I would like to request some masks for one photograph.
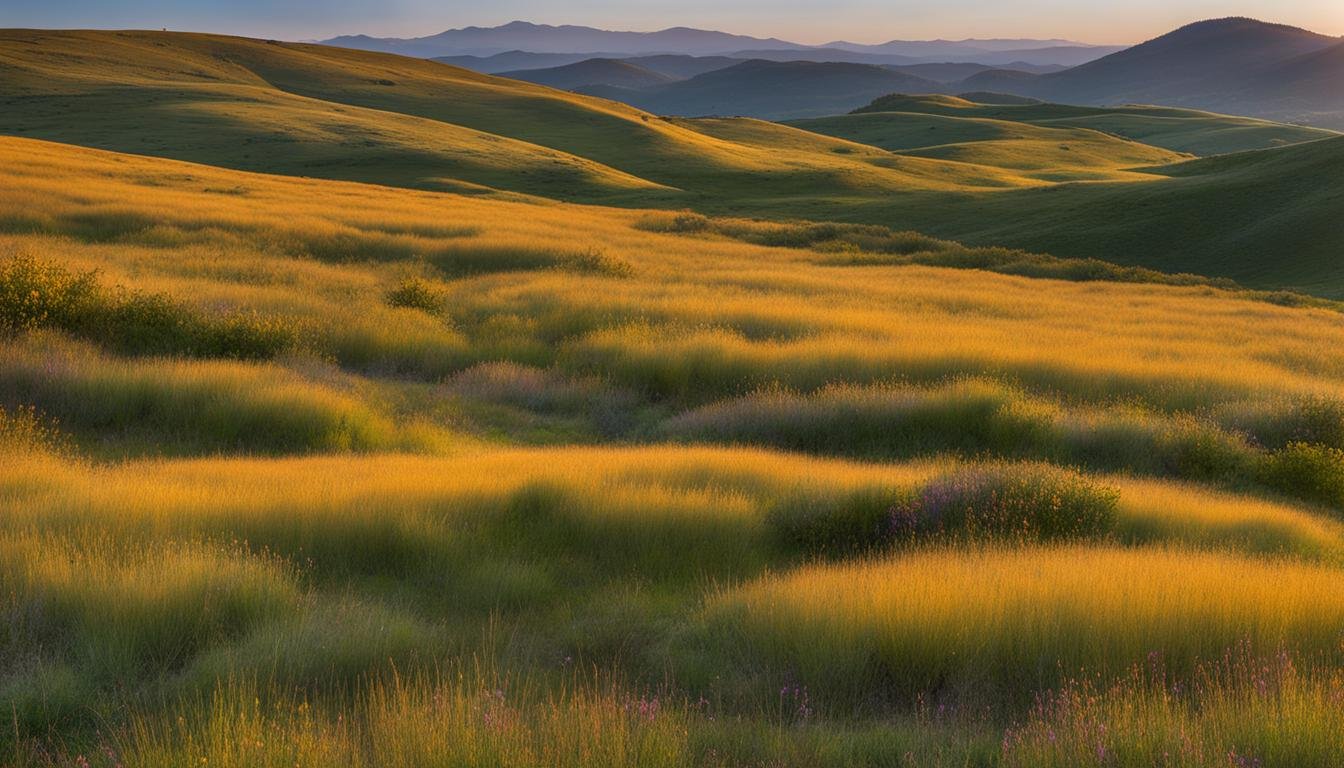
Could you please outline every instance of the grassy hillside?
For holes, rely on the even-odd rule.
[[[0,45],[7,74],[0,92],[24,106],[0,116],[0,132],[256,170],[434,188],[460,183],[584,201],[688,204],[707,197],[730,199],[749,187],[755,197],[792,197],[817,188],[844,193],[926,186],[921,180],[946,176],[974,187],[1032,184],[992,169],[948,168],[920,161],[895,161],[888,155],[856,145],[835,153],[836,141],[796,139],[799,151],[780,156],[774,146],[725,141],[698,131],[694,123],[664,120],[619,104],[471,72],[426,61],[358,51],[213,36],[152,33],[8,32]],[[140,109],[151,112],[153,129],[146,132]],[[89,120],[65,119],[75,108]]]
[[[978,103],[957,97],[892,95],[876,101],[855,113],[915,113],[957,118],[998,120],[1047,127],[1088,128],[1150,145],[1203,156],[1276,147],[1337,136],[1334,131],[1192,110],[1139,106],[1097,108],[1044,103],[1017,105]]]
[[[963,221],[950,222],[946,229],[975,242],[1006,243],[1053,253],[1096,256],[1111,261],[1199,274],[1227,276],[1246,285],[1287,287],[1327,296],[1340,296],[1344,278],[1337,256],[1344,247],[1344,235],[1328,216],[1344,201],[1344,190],[1336,181],[1344,167],[1344,137],[1276,149],[1216,157],[1158,169],[1171,180],[1156,184],[1074,189],[1065,195],[1025,194],[987,200],[978,211],[983,230],[969,237]],[[1281,247],[1287,238],[1294,244],[1290,252]]]
[[[1297,127],[1163,108],[1092,109],[1043,104],[1006,106],[977,104],[953,97],[891,97],[877,101],[872,109],[906,115],[840,117],[809,125],[834,136],[759,121],[661,119],[624,105],[423,61],[367,52],[203,35],[144,33],[10,31],[0,35],[0,132],[249,170],[488,195],[510,193],[638,208],[690,208],[717,215],[876,224],[987,245],[1031,248],[1065,258],[1092,258],[1172,272],[1197,271],[1267,289],[1290,287],[1341,296],[1331,257],[1337,247],[1327,207],[1295,204],[1298,193],[1329,201],[1337,184],[1328,173],[1337,144],[1325,143],[1297,180],[1276,176],[1271,163],[1259,165],[1284,197],[1248,196],[1248,172],[1209,170],[1198,183],[1161,171],[1184,156],[1291,143],[1335,134]],[[1219,222],[1215,237],[1191,243],[1182,211],[1203,211],[1202,222]],[[1107,237],[1082,235],[1074,222],[1098,222]],[[1116,218],[1094,207],[1099,199],[1127,214]]]
[[[1044,181],[1062,182],[1076,180],[1131,179],[1137,176],[1125,170],[1177,162],[1189,157],[1090,129],[1048,127],[1029,123],[979,118],[948,117],[932,114],[880,112],[790,122],[793,127],[878,147],[906,156],[923,157],[1018,170]]]
[[[1165,750],[1196,766],[1224,765],[1229,748],[1276,764],[1327,765],[1339,751],[1339,569],[1344,561],[1344,327],[1335,308],[1288,307],[1210,285],[1053,280],[910,263],[914,257],[993,268],[1004,255],[873,228],[771,223],[258,174],[6,137],[0,147],[0,503],[0,706],[11,714],[0,748],[12,765],[423,765],[445,760],[478,766],[881,765],[907,751],[932,765],[1078,765],[1102,743],[1110,765],[1146,766]],[[772,124],[726,120],[705,125],[713,141],[813,142],[803,132]],[[1169,184],[1255,172],[1270,153],[1176,165]]]

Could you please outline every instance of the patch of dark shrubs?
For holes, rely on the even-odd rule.
[[[387,304],[392,307],[414,309],[437,315],[442,313],[446,306],[446,297],[443,290],[426,280],[418,277],[409,277],[402,280],[398,285],[388,292],[385,298]]]
[[[965,469],[940,477],[925,485],[913,498],[891,509],[891,534],[896,541],[950,539],[962,541],[1027,543],[1097,539],[1113,529],[1119,497],[1118,491],[1097,484],[1075,472],[1047,467],[1003,467],[985,466]]]
[[[1114,529],[1120,493],[1072,471],[1044,466],[977,465],[961,468],[912,489],[872,488],[837,497],[799,496],[781,504],[771,515],[772,526],[786,547],[812,555],[844,557],[891,548],[926,543],[1025,544],[1102,539]]]
[[[1303,396],[1284,401],[1272,401],[1260,403],[1232,404],[1215,414],[1215,418],[1229,428],[1244,432],[1257,444],[1267,449],[1278,450],[1294,443],[1315,444],[1344,449],[1344,401],[1324,396]]]
[[[116,286],[103,286],[95,271],[75,273],[55,263],[19,253],[0,261],[0,334],[9,335],[44,328],[56,329],[124,354],[265,359],[297,346],[298,334],[289,323],[253,312],[236,312],[215,316],[205,315],[165,295]]]
[[[1290,496],[1344,510],[1344,450],[1328,446],[1303,443],[1292,443],[1280,450],[1269,454],[1261,461],[1259,470],[1260,480],[1264,485]]]

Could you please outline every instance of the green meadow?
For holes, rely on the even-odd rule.
[[[1175,109],[987,105],[947,98],[892,96],[859,113],[794,123],[658,117],[606,101],[388,55],[203,34],[0,31],[0,762],[25,768],[200,766],[1338,766],[1344,749],[1344,313],[1337,221],[1344,139],[1324,131]]]

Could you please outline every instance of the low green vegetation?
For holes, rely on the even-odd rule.
[[[145,355],[176,355],[264,360],[298,345],[298,331],[276,320],[253,313],[234,312],[221,315],[204,315],[164,295],[103,285],[95,272],[76,274],[51,261],[44,261],[22,253],[0,257],[0,334],[8,335],[45,328],[57,329],[125,353]]]

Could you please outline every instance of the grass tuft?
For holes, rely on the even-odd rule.
[[[298,334],[294,327],[277,319],[252,312],[234,312],[215,317],[205,315],[161,294],[148,293],[119,286],[110,288],[101,285],[95,272],[75,274],[55,263],[21,253],[0,260],[0,333],[8,335],[45,328],[57,329],[124,353],[144,355],[177,355],[247,359],[268,359],[297,346]]]

